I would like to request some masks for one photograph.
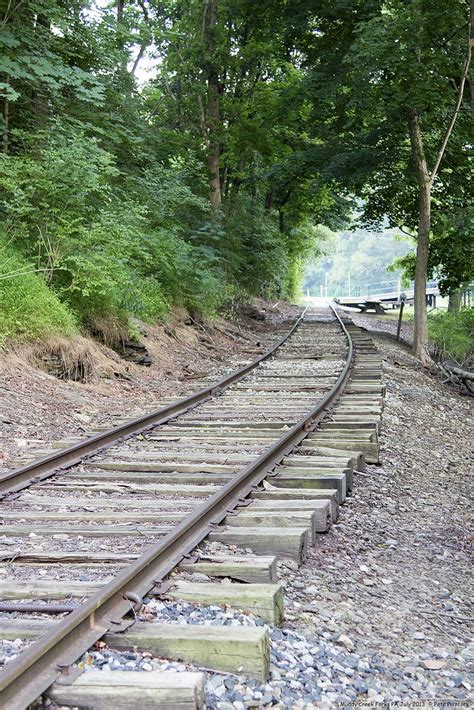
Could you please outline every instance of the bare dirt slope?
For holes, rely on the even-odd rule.
[[[143,410],[158,407],[163,398],[197,390],[205,379],[218,380],[227,371],[258,356],[275,338],[274,329],[297,315],[300,309],[283,304],[259,304],[255,312],[249,311],[251,316],[260,313],[266,316],[263,322],[242,314],[236,322],[220,319],[212,322],[195,323],[185,311],[175,310],[167,323],[143,327],[147,336],[141,337],[154,363],[148,368],[121,359],[114,351],[89,339],[81,338],[60,345],[67,350],[65,357],[74,358],[79,351],[90,372],[87,383],[61,380],[47,372],[48,363],[43,360],[44,353],[58,346],[55,342],[15,347],[0,355],[0,467],[8,468],[16,457],[66,436],[81,434],[97,424],[112,424],[117,417],[139,415]]]

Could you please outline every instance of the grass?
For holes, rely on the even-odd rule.
[[[474,359],[474,308],[462,308],[459,313],[454,314],[439,310],[429,315],[428,320],[428,326],[429,338],[434,344],[439,356],[453,360],[466,369],[471,369]]]
[[[409,322],[414,320],[414,308],[410,306],[406,307],[405,305],[402,316],[402,322]],[[386,319],[393,320],[398,322],[399,316],[399,309],[394,309],[392,310],[388,310],[383,317]]]
[[[446,308],[438,308],[428,312],[428,330],[429,338],[435,349],[436,354],[443,359],[449,359],[467,367],[469,362],[474,359],[474,309],[464,308],[457,314],[448,313]],[[414,309],[410,307],[404,309],[402,318],[403,322],[414,322]],[[399,310],[386,311],[384,319],[398,322]]]
[[[54,335],[61,335],[68,336],[78,332],[76,319],[68,308],[46,284],[41,274],[31,273],[32,267],[3,242],[3,247],[0,239],[0,346],[11,338],[22,341],[34,340]]]

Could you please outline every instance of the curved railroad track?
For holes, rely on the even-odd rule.
[[[381,364],[370,337],[332,310],[306,311],[267,353],[219,382],[145,416],[65,446],[0,477],[3,514],[0,552],[3,562],[0,638],[20,641],[20,653],[0,671],[0,707],[25,708],[45,691],[60,704],[100,708],[103,698],[116,706],[201,707],[203,690],[202,674],[128,673],[129,683],[116,673],[84,673],[78,678],[76,660],[99,639],[119,648],[136,647],[217,670],[240,671],[264,680],[268,672],[268,635],[262,627],[228,631],[217,645],[216,628],[153,626],[153,641],[134,619],[150,596],[227,605],[252,611],[275,625],[283,621],[282,591],[277,579],[276,559],[290,558],[300,564],[319,533],[327,531],[352,485],[354,473],[378,459],[378,433],[384,393],[381,377]],[[222,544],[226,554],[212,554],[196,548],[205,540]],[[198,572],[216,580],[208,583],[192,581]],[[219,583],[220,577],[235,580],[233,584]],[[154,705],[142,704],[152,694]]]

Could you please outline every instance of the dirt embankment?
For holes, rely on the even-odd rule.
[[[254,308],[246,309],[234,320],[196,321],[184,310],[175,309],[167,322],[151,326],[140,325],[140,343],[145,346],[151,364],[146,367],[124,359],[113,349],[90,338],[79,337],[68,340],[54,338],[47,341],[12,347],[0,356],[0,467],[9,468],[16,457],[66,436],[80,435],[97,425],[113,424],[120,417],[138,414],[159,407],[164,398],[194,391],[200,388],[206,379],[217,380],[229,370],[258,356],[275,337],[275,329],[296,316],[300,309],[283,303],[271,304],[260,302]],[[79,381],[64,379],[68,374]]]

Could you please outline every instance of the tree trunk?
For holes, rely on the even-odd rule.
[[[270,191],[266,194],[265,201],[265,210],[270,212],[273,208],[273,202],[274,196],[272,191]]]
[[[285,232],[286,227],[285,222],[285,215],[284,211],[280,209],[279,212],[279,232],[282,234],[286,233]]]
[[[216,211],[220,209],[222,200],[219,169],[220,157],[220,142],[219,138],[220,122],[220,105],[218,69],[215,56],[216,46],[217,0],[209,0],[205,6],[208,61],[208,70],[207,83],[208,91],[207,124],[209,139],[207,164],[210,175],[210,192],[211,204]]]
[[[419,197],[419,218],[415,274],[414,304],[415,312],[413,351],[416,357],[426,366],[430,361],[428,351],[427,311],[426,302],[426,289],[429,249],[429,241],[431,217],[431,186],[427,184],[420,188]]]
[[[32,100],[35,119],[36,127],[40,129],[46,129],[50,115],[50,93],[47,85],[43,84],[33,93]],[[44,30],[46,34],[51,32],[51,21],[47,16],[39,14],[36,21],[38,29]],[[36,149],[39,155],[41,151],[41,147],[37,142]],[[39,43],[41,40],[41,33],[39,36]]]
[[[8,154],[9,146],[9,101],[5,96],[3,99],[3,107],[2,111],[3,119],[2,144],[2,151],[4,154]],[[8,84],[8,77],[6,82]]]
[[[408,116],[408,122],[411,146],[419,190],[419,207],[418,230],[415,273],[414,305],[415,309],[414,320],[414,329],[413,352],[420,360],[423,365],[428,365],[431,361],[428,351],[427,312],[426,303],[426,287],[428,268],[429,245],[431,221],[431,182],[426,161],[418,116],[416,110],[410,110]]]
[[[461,305],[462,295],[462,289],[457,289],[457,290],[449,294],[448,308],[448,312],[455,314],[459,313]]]
[[[221,207],[222,198],[221,197],[221,191],[219,173],[219,150],[217,145],[211,143],[209,147],[208,160],[207,162],[210,175],[210,191],[211,203],[214,209],[217,210]]]

